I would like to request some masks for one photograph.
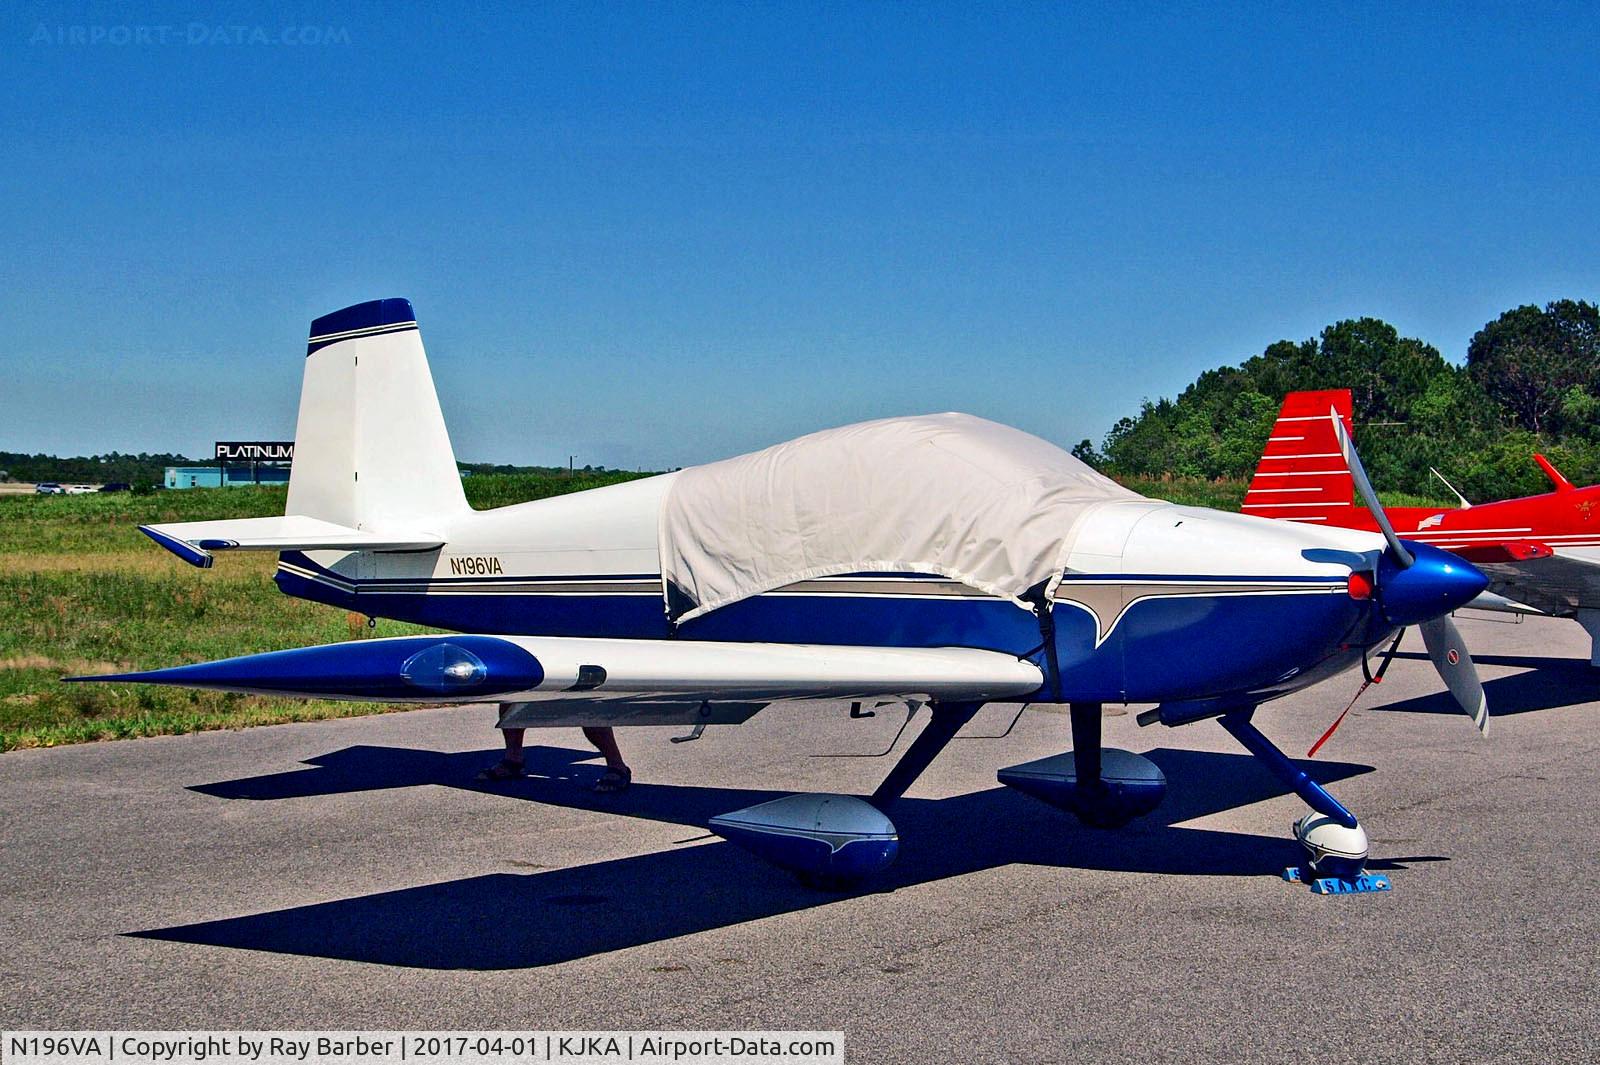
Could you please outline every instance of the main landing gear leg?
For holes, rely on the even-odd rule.
[[[1600,669],[1600,609],[1584,608],[1576,611],[1576,618],[1591,639],[1591,665]]]
[[[866,877],[886,869],[898,854],[898,831],[884,811],[901,796],[983,704],[976,702],[931,704],[931,720],[867,801],[855,796],[824,794],[792,795],[712,818],[708,824],[712,831],[767,861],[796,874],[804,884],[826,890],[848,890]]]
[[[1072,703],[1069,707],[1072,738],[1072,754],[1077,785],[1076,812],[1081,822],[1090,827],[1113,828],[1125,824],[1130,817],[1119,813],[1109,801],[1108,789],[1103,776],[1103,732],[1102,727],[1103,703]]]
[[[1069,704],[1073,746],[1070,755],[1058,755],[999,770],[999,782],[1075,814],[1086,827],[1115,828],[1157,807],[1164,796],[1167,782],[1160,768],[1143,755],[1102,747],[1102,703],[1079,702]]]
[[[1220,716],[1219,723],[1313,810],[1294,823],[1293,834],[1309,854],[1306,867],[1285,870],[1285,879],[1311,882],[1312,890],[1325,895],[1389,890],[1391,884],[1386,876],[1366,874],[1364,870],[1368,854],[1368,838],[1353,814],[1268,739],[1252,722],[1253,706]]]
[[[960,730],[984,704],[980,702],[930,703],[931,720],[890,771],[868,801],[880,811],[886,811],[920,776]]]

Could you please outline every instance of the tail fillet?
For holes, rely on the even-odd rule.
[[[1289,393],[1285,398],[1243,503],[1242,512],[1259,516],[1306,522],[1339,522],[1353,505],[1353,480],[1341,456],[1328,411],[1335,410],[1349,431],[1353,406],[1349,389]]]

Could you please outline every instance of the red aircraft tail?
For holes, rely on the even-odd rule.
[[[1341,455],[1329,415],[1330,409],[1337,411],[1349,432],[1352,427],[1352,405],[1350,389],[1292,392],[1286,396],[1244,500],[1242,512],[1265,517],[1307,522],[1347,523],[1353,502],[1353,482]]]

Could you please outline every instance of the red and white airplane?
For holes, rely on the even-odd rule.
[[[1489,579],[1489,587],[1471,606],[1485,609],[1575,618],[1591,637],[1591,664],[1600,667],[1600,485],[1577,488],[1542,453],[1532,456],[1551,481],[1553,492],[1489,503],[1471,504],[1450,486],[1461,502],[1459,508],[1413,507],[1384,508],[1390,522],[1403,538],[1443,548],[1475,564]],[[1343,458],[1331,414],[1335,412],[1349,430],[1352,406],[1349,389],[1294,392],[1286,397],[1242,506],[1246,514],[1360,530],[1378,530],[1372,511],[1354,504],[1352,476]]]

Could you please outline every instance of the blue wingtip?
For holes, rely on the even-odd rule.
[[[170,552],[189,564],[201,568],[211,568],[214,561],[213,556],[203,550],[198,549],[186,542],[161,532],[149,526],[139,526],[139,531]]]
[[[543,666],[534,655],[508,640],[486,635],[461,634],[356,641],[291,649],[147,671],[62,678],[67,682],[123,682],[161,684],[235,691],[276,692],[300,696],[415,701],[455,701],[474,700],[537,688],[544,678]]]

